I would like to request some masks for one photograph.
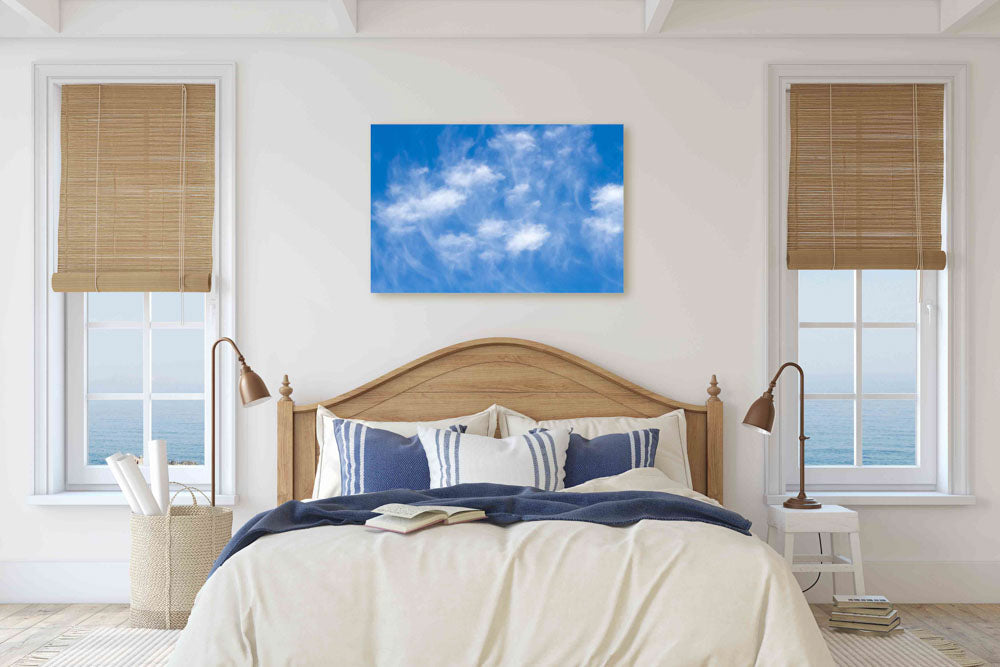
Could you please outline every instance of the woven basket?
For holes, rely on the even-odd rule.
[[[174,506],[172,498],[169,515],[149,516],[133,513],[131,517],[130,600],[130,623],[132,627],[176,629],[185,627],[197,593],[205,582],[213,564],[232,535],[232,509],[197,504],[194,492],[199,490],[186,487],[195,504],[188,506]]]

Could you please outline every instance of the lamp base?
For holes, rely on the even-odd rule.
[[[807,497],[806,498],[790,497],[784,501],[783,506],[790,509],[818,509],[822,507],[822,504],[817,501]]]

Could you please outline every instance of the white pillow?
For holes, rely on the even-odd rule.
[[[572,487],[567,487],[561,492],[590,493],[626,491],[654,491],[670,493],[694,499],[721,507],[718,502],[686,487],[682,484],[667,477],[663,472],[656,468],[636,468],[616,475],[593,479]]]
[[[535,428],[565,428],[590,440],[598,436],[652,428],[660,430],[654,466],[675,481],[685,484],[687,488],[693,488],[687,451],[686,432],[686,422],[683,410],[678,410],[653,418],[615,417],[586,417],[582,418],[538,421],[503,406],[496,406],[499,414],[500,435],[504,437],[524,434]]]
[[[440,488],[468,482],[484,482],[536,487],[550,492],[564,488],[566,454],[569,442],[569,429],[552,429],[541,433],[521,435],[500,439],[466,433],[421,428],[418,434],[428,461],[431,488]]]
[[[319,406],[316,412],[316,428],[319,451],[313,494],[313,498],[326,498],[341,495],[341,474],[339,453],[333,431],[333,420],[340,418],[326,408]],[[414,437],[420,428],[439,428],[446,429],[453,425],[465,425],[467,433],[484,436],[494,434],[497,426],[497,406],[496,405],[476,414],[434,421],[420,422],[380,422],[351,419],[368,427],[389,431],[405,437]]]

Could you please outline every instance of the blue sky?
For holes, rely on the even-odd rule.
[[[372,292],[623,292],[623,125],[371,125],[371,286]]]

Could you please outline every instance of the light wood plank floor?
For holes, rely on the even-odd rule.
[[[10,665],[44,645],[72,626],[111,626],[128,625],[128,605],[119,604],[0,604],[0,667]],[[970,652],[991,663],[1000,665],[1000,604],[979,605],[961,604],[902,604],[898,606],[904,627],[931,630],[960,644]],[[830,605],[810,605],[818,622],[826,622],[830,611]]]
[[[129,608],[127,604],[1,604],[0,609],[0,667],[11,665],[41,647],[73,626],[105,627],[127,625]]]
[[[991,664],[1000,665],[1000,604],[897,604],[903,628],[916,628],[929,630],[959,644],[969,652]],[[816,604],[810,605],[818,622],[824,623],[828,620],[832,605],[828,604]]]

